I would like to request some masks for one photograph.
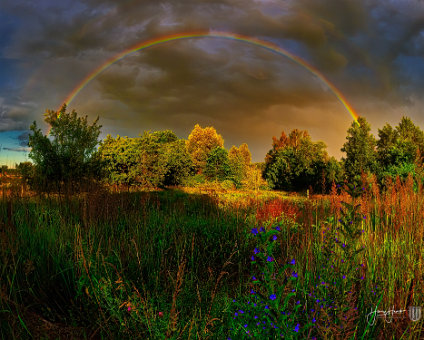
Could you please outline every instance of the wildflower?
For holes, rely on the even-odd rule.
[[[252,234],[257,235],[258,233],[258,232],[257,228],[253,228],[251,231]]]
[[[252,279],[253,281],[257,280],[255,276],[253,276]]]
[[[259,231],[261,232],[265,232],[265,228],[263,227],[261,227]]]
[[[276,295],[275,294],[271,294],[270,297],[271,300],[275,300],[276,299]]]
[[[298,274],[294,271],[292,274],[292,277],[297,278],[298,278]]]
[[[255,292],[252,288],[250,292],[251,294],[255,294]]]
[[[267,305],[266,304],[265,309],[269,309],[269,306]]]
[[[254,254],[257,254],[261,251],[259,249],[255,247],[254,250]]]
[[[295,259],[291,259],[293,260],[289,263],[292,265],[295,265]]]
[[[346,277],[347,276],[343,275],[343,279],[346,279]]]
[[[159,317],[163,317],[163,312],[160,312],[158,313]]]
[[[128,306],[128,311],[131,311],[131,306]]]
[[[246,324],[244,326],[246,329],[248,325]]]
[[[298,323],[295,327],[294,331],[297,332],[299,332],[300,325]]]
[[[278,226],[277,226],[275,228],[277,231],[281,231],[281,228]]]
[[[269,256],[268,255],[267,260],[268,262],[272,262],[273,260],[273,258]]]
[[[273,241],[277,240],[277,236],[276,235],[272,235],[274,236],[272,237]]]
[[[255,261],[255,259],[253,255],[251,257],[251,261]]]
[[[314,319],[313,317],[312,323],[315,323],[316,321],[315,317]]]

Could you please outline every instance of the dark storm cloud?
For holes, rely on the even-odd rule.
[[[29,138],[30,133],[27,131],[25,132],[24,132],[17,137],[18,141],[20,147],[26,147],[28,146]]]
[[[414,115],[422,106],[420,95],[424,87],[422,73],[424,69],[424,5],[421,1],[351,0],[289,0],[285,1],[233,0],[190,0],[168,1],[105,0],[55,1],[41,0],[37,2],[5,0],[0,3],[0,11],[13,19],[7,26],[7,38],[0,48],[0,55],[17,63],[29,81],[0,87],[0,131],[27,129],[33,119],[40,121],[45,108],[56,108],[77,84],[89,73],[109,58],[141,41],[177,32],[211,29],[239,33],[271,41],[305,59],[321,71],[343,92],[357,110],[374,122],[385,121],[389,110],[394,118],[395,111],[407,108]],[[77,97],[71,106],[93,117],[99,115],[111,133],[120,126],[131,135],[146,129],[168,127],[186,134],[195,123],[214,124],[224,136],[239,135],[229,142],[253,141],[252,149],[263,151],[270,143],[266,136],[278,126],[298,126],[315,131],[315,136],[328,136],[327,145],[336,144],[335,150],[340,149],[350,119],[346,111],[324,84],[300,66],[270,52],[238,42],[222,41],[218,39],[191,40],[172,42],[130,55],[109,68],[90,83]],[[336,133],[319,133],[326,130],[325,124],[318,128],[323,120],[331,121],[332,132],[340,130],[341,137],[337,140]],[[0,69],[8,65],[0,60]]]
[[[18,152],[29,152],[30,150],[30,148],[24,147],[3,147],[2,149],[7,151]]]

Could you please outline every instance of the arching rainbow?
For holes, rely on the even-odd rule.
[[[88,83],[111,65],[121,59],[134,52],[158,45],[177,40],[199,38],[219,38],[233,40],[242,42],[257,46],[288,58],[299,65],[305,68],[320,79],[324,83],[326,84],[346,109],[358,125],[358,116],[353,108],[347,101],[343,94],[321,73],[314,67],[301,58],[280,47],[273,43],[261,40],[256,38],[233,33],[214,31],[202,31],[198,32],[189,32],[173,34],[160,37],[141,42],[131,47],[112,57],[85,77],[72,91],[65,100],[67,107],[78,94]]]

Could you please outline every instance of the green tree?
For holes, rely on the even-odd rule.
[[[238,147],[238,148],[234,146],[229,150],[228,155],[231,172],[231,176],[233,181],[237,187],[241,187],[241,182],[246,178],[247,174],[251,161],[251,154],[246,143],[244,143]]]
[[[186,149],[186,142],[183,140],[176,140],[163,146],[163,153],[165,157],[166,161],[166,171],[164,181],[164,186],[174,186],[181,185],[194,171],[193,163],[191,158]]]
[[[346,153],[346,158],[343,158],[345,172],[349,182],[353,183],[353,181],[358,179],[362,172],[369,173],[375,173],[376,167],[376,141],[374,137],[370,132],[371,129],[369,124],[364,117],[359,117],[358,120],[359,125],[354,121],[348,131],[347,139],[341,151]]]
[[[387,123],[383,128],[378,130],[379,139],[377,142],[377,156],[379,167],[378,176],[381,183],[383,183],[386,176],[394,177],[399,176],[405,180],[409,173],[414,174],[416,167],[422,165],[421,155],[424,150],[424,134],[419,127],[415,126],[411,119],[403,116],[402,119],[397,127],[394,129]]]
[[[66,189],[67,193],[74,190],[79,190],[83,182],[90,181],[100,176],[100,163],[96,151],[101,126],[98,123],[98,117],[90,126],[87,121],[87,116],[83,117],[78,117],[76,111],[66,112],[66,104],[58,111],[47,110],[45,114],[45,122],[49,124],[50,128],[50,132],[49,136],[43,134],[40,128],[38,129],[35,120],[30,128],[32,132],[29,136],[29,145],[31,149],[29,156],[33,161],[35,165],[35,172],[42,189],[51,190],[51,183],[60,192]]]
[[[192,170],[192,163],[191,158],[186,149],[184,140],[178,140],[177,136],[170,130],[163,131],[146,132],[141,136],[137,138],[119,137],[115,139],[108,135],[99,148],[99,152],[103,161],[108,182],[112,184],[139,185],[150,187],[161,187],[171,185],[179,185],[189,175]]]
[[[197,123],[194,128],[190,134],[186,143],[187,151],[191,155],[195,169],[197,173],[201,173],[205,170],[207,158],[209,153],[215,148],[224,146],[224,141],[221,135],[218,134],[215,128],[211,127],[201,128]]]
[[[322,142],[313,142],[310,137],[307,131],[302,131],[294,129],[287,138],[283,130],[280,139],[273,138],[273,143],[272,148],[268,153],[265,160],[265,164],[264,177],[272,188],[286,190],[303,190],[311,186],[318,190],[328,159],[328,155],[326,151],[326,145]]]
[[[214,180],[224,181],[224,180],[228,179],[231,173],[230,163],[228,157],[228,152],[222,147],[217,147],[213,149],[208,155],[206,163],[205,174],[209,179]]]
[[[114,139],[108,134],[105,139],[100,143],[99,152],[105,172],[106,181],[111,184],[118,185],[132,185],[137,184],[138,173],[136,168],[139,160],[140,140],[139,138],[131,138],[118,136]]]

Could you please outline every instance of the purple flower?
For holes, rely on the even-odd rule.
[[[265,228],[263,227],[261,227],[259,231],[261,232],[265,232]]]
[[[257,228],[253,228],[251,231],[252,234],[257,235],[258,233],[258,232]]]
[[[250,292],[251,294],[255,294],[255,292],[252,288]]]
[[[255,276],[253,276],[252,279],[253,281],[257,280]]]
[[[293,260],[289,263],[292,265],[295,265],[295,261],[296,263],[295,259],[291,259]]]
[[[342,246],[345,247],[346,247],[346,244],[343,243]]]
[[[275,300],[276,299],[276,295],[275,294],[271,294],[270,297],[271,300]]]
[[[298,278],[298,274],[294,271],[292,274],[292,277],[297,278]]]
[[[273,258],[269,256],[268,255],[267,260],[268,262],[272,262],[273,260]]]
[[[347,276],[343,275],[343,279],[346,279],[346,277]]]
[[[255,259],[253,255],[251,257],[251,261],[255,261]]]
[[[276,235],[272,235],[274,236],[272,237],[273,241],[277,240],[277,236]]]
[[[277,231],[281,231],[281,228],[278,226],[277,226],[275,228]]]
[[[297,332],[299,332],[300,325],[298,323],[295,327],[294,331]]]
[[[254,254],[257,254],[261,251],[259,249],[255,247],[254,250]]]

